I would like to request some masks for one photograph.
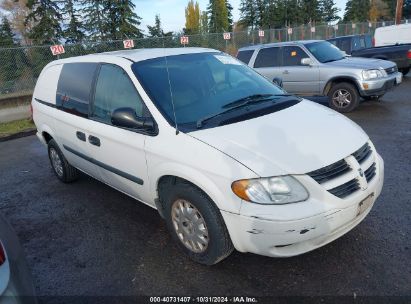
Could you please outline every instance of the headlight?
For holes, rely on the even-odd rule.
[[[385,71],[386,70],[382,70],[375,69],[371,70],[366,70],[362,71],[362,75],[364,80],[374,79],[377,78],[381,78],[387,76],[387,75]]]
[[[254,179],[242,180],[236,181],[232,183],[232,190],[237,196],[247,201],[259,204],[282,204],[293,203],[303,201],[308,199],[308,193],[304,186],[293,177],[291,176],[283,176],[279,177],[274,177]]]

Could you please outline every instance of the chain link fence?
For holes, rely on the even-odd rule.
[[[30,94],[43,67],[50,62],[59,58],[65,58],[82,55],[120,50],[124,48],[123,41],[97,41],[75,44],[68,44],[64,45],[65,53],[57,56],[52,55],[50,46],[27,46],[14,48],[0,49],[0,102],[6,98],[26,95]],[[356,34],[374,34],[375,28],[391,25],[395,22],[377,22],[351,23],[334,25],[300,26],[292,28],[261,30],[253,30],[230,33],[230,39],[224,39],[223,33],[208,33],[188,36],[188,47],[206,47],[220,50],[235,56],[238,49],[244,46],[255,44],[310,39],[327,39],[340,36]],[[180,36],[134,39],[134,48],[160,48],[181,47]]]

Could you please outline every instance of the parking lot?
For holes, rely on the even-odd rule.
[[[69,185],[59,182],[51,170],[46,149],[35,136],[0,143],[0,212],[6,216],[17,231],[27,255],[39,296],[106,295],[186,295],[317,296],[407,296],[411,296],[411,225],[411,78],[407,77],[403,84],[384,96],[381,102],[365,102],[355,111],[347,115],[361,126],[369,135],[385,161],[386,175],[382,194],[369,215],[360,225],[346,235],[326,246],[302,256],[284,259],[277,259],[236,252],[222,262],[212,267],[206,267],[193,263],[180,252],[167,233],[165,225],[156,211],[91,178],[83,175],[78,182]]]

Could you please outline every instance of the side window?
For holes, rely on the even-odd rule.
[[[237,55],[237,59],[245,63],[246,64],[248,64],[254,52],[254,50],[246,50],[244,51],[239,51]]]
[[[260,49],[257,55],[254,65],[255,68],[264,67],[273,67],[280,66],[280,48],[278,47],[273,47],[271,48],[266,48]]]
[[[96,85],[92,110],[92,117],[100,121],[111,124],[111,115],[114,110],[119,108],[126,107],[134,109],[138,117],[143,117],[143,103],[134,85],[131,81],[126,72],[121,68],[117,66],[109,64],[103,64],[100,69]]]
[[[340,39],[338,44],[337,45],[340,50],[344,51],[348,54],[351,54],[351,39],[349,38],[344,38]]]
[[[283,65],[286,66],[297,66],[301,65],[301,59],[305,58],[309,58],[305,51],[303,51],[300,47],[294,46],[285,46],[283,49]]]
[[[91,91],[93,80],[97,66],[97,63],[68,63],[63,65],[57,87],[56,106],[66,111],[75,115],[86,117],[88,116]]]

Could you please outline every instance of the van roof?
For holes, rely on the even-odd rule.
[[[212,52],[220,52],[217,50],[207,48],[191,47],[185,47],[183,48],[148,48],[142,49],[124,50],[92,54],[80,56],[72,57],[64,59],[56,60],[52,62],[53,64],[62,63],[66,63],[82,61],[86,61],[91,58],[100,58],[104,56],[109,57],[114,56],[112,57],[124,58],[134,62],[165,56],[169,56],[185,54],[197,53]]]
[[[323,40],[300,40],[298,41],[279,42],[275,43],[263,44],[252,45],[240,48],[239,51],[249,50],[253,50],[261,48],[270,47],[280,46],[293,45],[303,45],[315,42],[325,41]]]

